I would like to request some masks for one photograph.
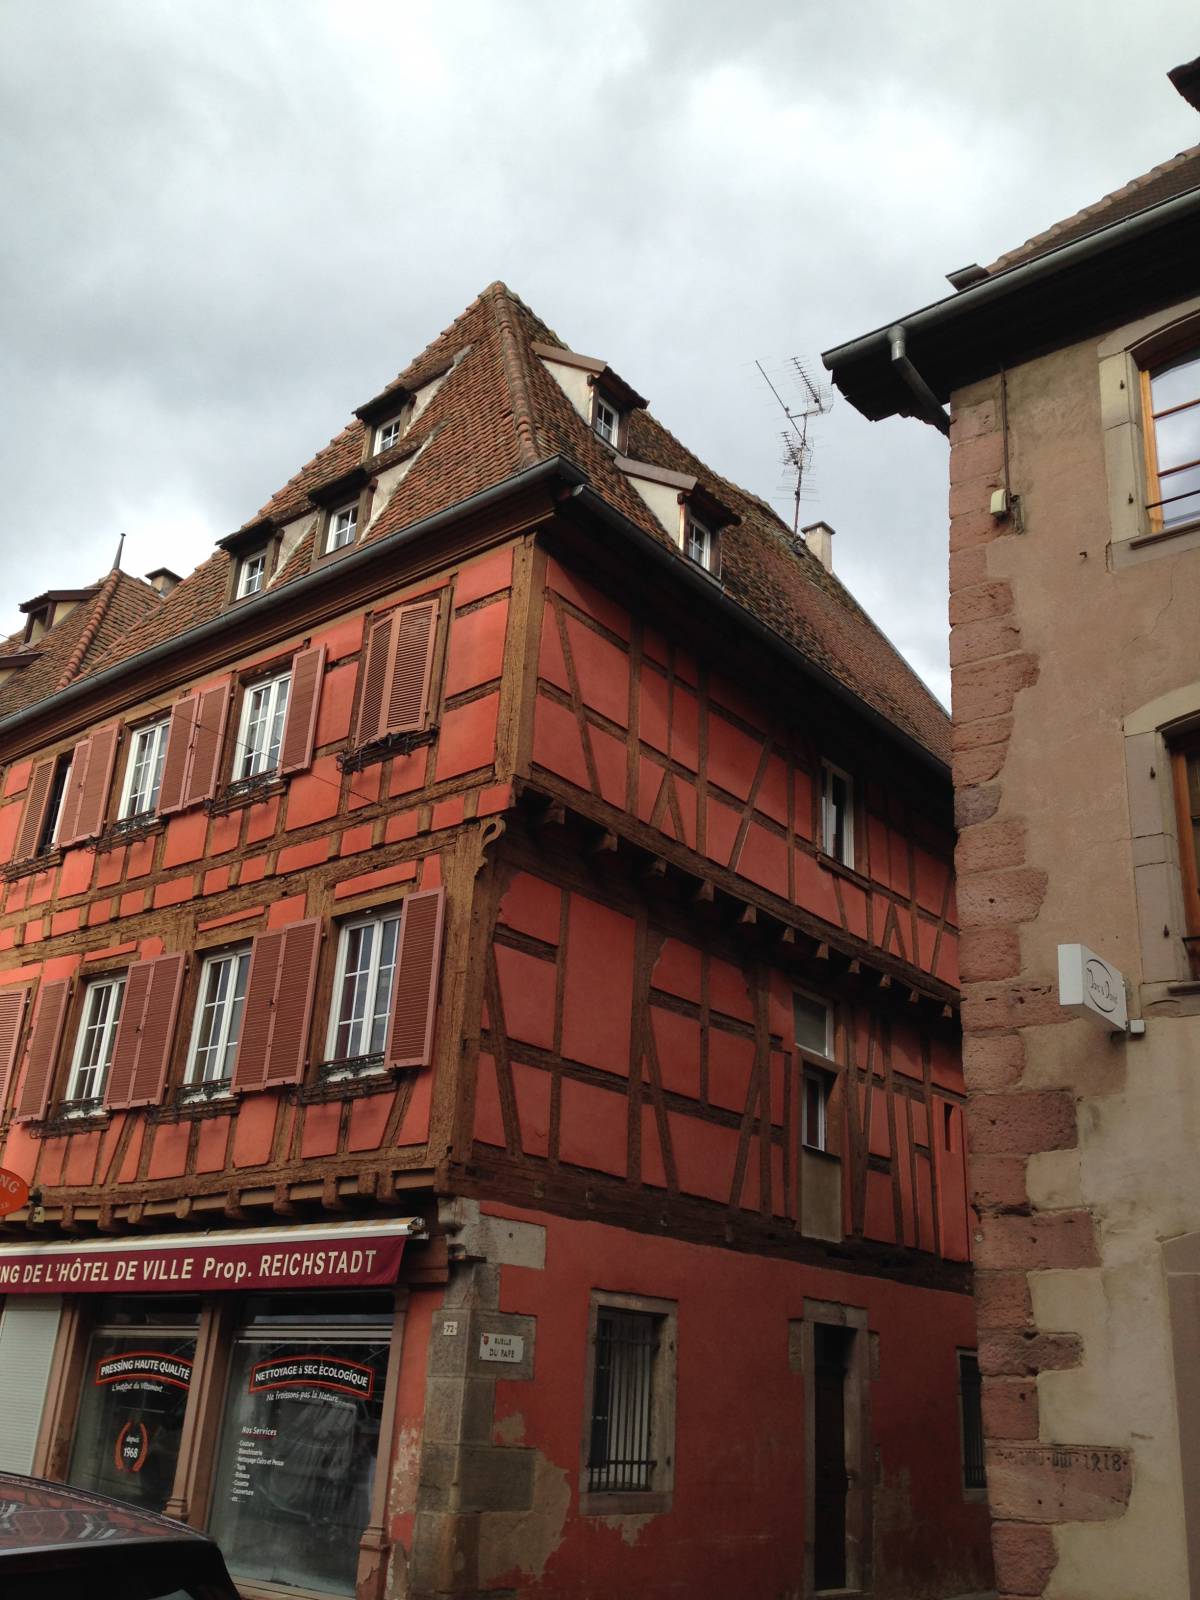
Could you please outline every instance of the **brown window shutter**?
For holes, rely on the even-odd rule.
[[[405,901],[393,988],[387,1064],[396,1067],[426,1066],[431,1063],[444,915],[444,890],[440,888],[410,895]]]
[[[226,717],[229,700],[229,684],[223,684],[200,692],[192,736],[189,762],[183,797],[183,805],[190,806],[211,798],[216,792],[219,776]]]
[[[382,736],[384,701],[396,617],[393,612],[373,622],[368,627],[363,670],[363,683],[357,727],[357,743],[363,744]]]
[[[72,832],[60,830],[59,839],[62,844],[76,843],[96,837],[102,829],[106,812],[120,731],[119,725],[113,724],[97,731],[87,742],[88,747],[79,786],[72,775],[71,791],[79,794],[71,820]]]
[[[274,1004],[274,1016],[264,1076],[264,1087],[300,1082],[305,1066],[321,933],[320,919],[310,919],[289,925],[284,929]]]
[[[283,938],[282,930],[273,930],[257,936],[253,941],[238,1049],[231,1085],[235,1091],[260,1089],[264,1085]]]
[[[32,770],[21,821],[18,830],[13,860],[20,861],[31,859],[36,853],[45,827],[56,762],[55,757],[36,762]]]
[[[424,725],[428,703],[429,684],[436,629],[437,600],[428,600],[400,608],[397,614],[394,648],[387,685],[387,696],[381,733],[394,733],[418,730]]]
[[[113,1109],[158,1104],[162,1098],[182,986],[185,962],[183,953],[173,953],[132,965],[128,972],[123,1003],[105,1095],[106,1104]]]
[[[16,1060],[29,992],[29,985],[18,985],[0,990],[0,1115],[4,1110],[7,1092]]]
[[[301,651],[293,658],[290,689],[281,743],[279,773],[284,775],[306,769],[311,764],[315,731],[323,678],[326,650],[323,645]]]
[[[184,804],[184,792],[193,728],[195,720],[198,696],[192,694],[177,702],[172,710],[159,797],[158,813],[165,815],[178,811]]]
[[[57,830],[57,843],[64,846],[72,843],[76,837],[77,825],[80,814],[83,790],[86,783],[91,747],[91,738],[85,738],[76,744],[72,753],[70,772],[63,794]]]
[[[15,1121],[39,1120],[45,1117],[65,1021],[71,980],[61,979],[42,983],[27,1048],[25,1077],[15,1111]]]

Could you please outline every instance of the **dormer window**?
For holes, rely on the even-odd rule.
[[[330,512],[323,551],[327,554],[352,544],[357,537],[358,521],[358,502],[352,502]]]
[[[716,543],[714,531],[697,517],[685,510],[684,550],[687,556],[707,571],[713,572]]]
[[[260,592],[264,586],[266,573],[267,553],[264,547],[244,557],[239,564],[235,597],[240,600]]]
[[[598,392],[594,391],[593,410],[593,429],[605,442],[616,448],[621,417],[619,411]]]
[[[382,423],[376,428],[374,450],[374,454],[379,454],[385,452],[397,443],[401,437],[403,430],[403,416],[397,415]]]

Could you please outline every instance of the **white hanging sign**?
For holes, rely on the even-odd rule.
[[[1059,981],[1059,1000],[1063,1007],[1099,1021],[1111,1031],[1128,1032],[1128,1012],[1125,980],[1121,971],[1082,944],[1059,944],[1058,949]]]

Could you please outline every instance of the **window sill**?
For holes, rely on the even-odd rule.
[[[37,856],[8,864],[0,871],[0,881],[11,882],[57,866],[62,862],[63,850],[56,848]]]
[[[295,1103],[306,1105],[366,1097],[393,1091],[412,1069],[393,1068],[382,1066],[331,1076],[322,1073],[316,1081],[297,1086],[294,1091]]]
[[[1177,526],[1149,533],[1142,533],[1127,539],[1113,539],[1109,545],[1110,565],[1115,570],[1164,554],[1174,554],[1200,547],[1200,518]]]
[[[580,1515],[605,1517],[627,1515],[655,1515],[669,1513],[672,1508],[673,1494],[671,1490],[634,1490],[622,1491],[588,1490],[581,1490],[579,1505]]]
[[[78,1132],[89,1131],[107,1126],[110,1120],[110,1113],[100,1099],[72,1102],[64,1101],[56,1109],[54,1115],[39,1123],[26,1123],[26,1128],[35,1137],[44,1139]]]
[[[822,849],[817,848],[816,855],[819,865],[832,872],[853,882],[865,890],[869,890],[871,886],[870,880],[855,868],[828,853]]]
[[[210,1084],[185,1085],[178,1088],[172,1103],[151,1110],[149,1120],[155,1123],[172,1123],[191,1120],[198,1120],[223,1114],[234,1108],[239,1101],[231,1086],[231,1080],[217,1080]]]
[[[205,808],[209,815],[221,815],[259,803],[284,792],[288,781],[274,772],[240,780],[227,786],[223,791],[205,803]]]
[[[392,734],[338,754],[336,760],[339,771],[352,772],[361,770],[395,755],[408,755],[417,749],[432,743],[439,732],[436,724],[421,730]]]
[[[166,821],[156,812],[148,812],[117,821],[90,842],[90,847],[97,853],[115,849],[127,843],[153,835],[163,830]]]

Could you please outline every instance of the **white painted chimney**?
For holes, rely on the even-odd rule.
[[[833,572],[832,541],[835,530],[822,520],[801,529],[801,534],[808,549],[828,572]]]

